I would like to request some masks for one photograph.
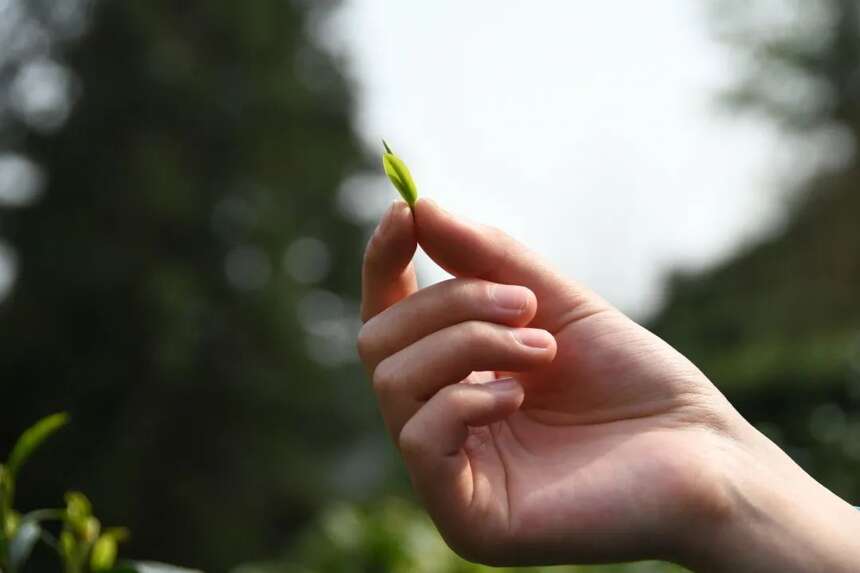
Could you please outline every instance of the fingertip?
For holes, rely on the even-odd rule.
[[[430,229],[443,218],[446,217],[450,218],[451,214],[440,206],[435,200],[423,197],[418,199],[413,209],[417,229],[418,228]]]
[[[414,228],[414,217],[412,208],[408,204],[403,201],[397,200],[392,204],[390,211],[391,211],[390,215],[393,221],[395,221],[401,225],[406,226],[410,228]]]
[[[405,257],[410,259],[417,245],[413,220],[410,209],[407,204],[401,201],[396,201],[387,209],[375,231],[368,249],[392,251],[393,258],[399,260]]]
[[[414,209],[419,210],[432,209],[437,211],[441,209],[436,201],[430,198],[425,197],[421,197],[416,201]]]
[[[410,207],[404,202],[396,199],[386,210],[381,219],[377,227],[377,233],[384,235],[393,232],[397,232],[408,227],[412,227],[412,216]]]
[[[362,273],[362,319],[366,321],[394,303],[416,290],[415,276],[410,263],[417,248],[417,241],[413,222],[408,205],[398,201],[391,205],[384,214],[365,249]]]
[[[430,199],[421,197],[416,202],[413,208],[413,215],[416,227],[416,233],[423,225],[424,221],[433,216],[437,208],[436,203]]]

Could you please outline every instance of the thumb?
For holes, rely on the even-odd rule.
[[[415,230],[418,242],[429,257],[452,275],[460,277],[475,277],[498,283],[526,286],[534,292],[538,300],[537,314],[532,324],[555,333],[564,325],[609,307],[608,303],[586,288],[561,276],[537,255],[499,229],[470,223],[447,212],[432,200],[421,198],[414,207]]]

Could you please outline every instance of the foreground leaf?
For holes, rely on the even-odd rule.
[[[20,436],[11,453],[8,461],[7,470],[11,476],[15,476],[20,468],[38,447],[52,434],[65,425],[68,421],[68,415],[65,413],[59,413],[44,418],[39,421],[28,429]]]
[[[107,571],[113,569],[118,553],[118,544],[130,536],[127,528],[108,528],[95,542],[91,551],[90,566],[93,571]]]

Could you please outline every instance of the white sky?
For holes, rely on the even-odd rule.
[[[641,317],[656,309],[665,272],[676,267],[699,267],[729,254],[744,239],[761,233],[779,218],[773,175],[775,151],[783,145],[772,127],[760,121],[732,119],[715,104],[716,91],[736,80],[738,64],[728,50],[711,39],[701,4],[687,0],[502,2],[489,0],[414,2],[347,0],[322,33],[335,50],[345,55],[358,89],[357,129],[370,150],[377,151],[383,136],[410,166],[421,192],[457,213],[504,228],[557,265],[566,274],[585,282],[627,311]],[[396,196],[386,181],[374,181],[365,201],[375,206]],[[445,275],[424,258],[420,266],[424,282],[439,280]]]

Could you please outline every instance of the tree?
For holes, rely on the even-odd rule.
[[[4,108],[0,137],[6,156],[35,162],[43,176],[44,191],[32,205],[0,208],[0,238],[14,249],[18,272],[14,288],[0,304],[0,371],[5,382],[0,431],[3,445],[40,414],[67,409],[73,421],[69,431],[37,458],[20,479],[29,482],[21,506],[58,503],[66,487],[87,490],[108,521],[128,524],[133,534],[127,551],[218,571],[242,560],[269,556],[295,528],[305,522],[328,494],[332,462],[376,427],[375,413],[352,361],[333,342],[320,353],[315,336],[351,344],[363,230],[340,214],[334,202],[341,181],[367,166],[350,125],[350,89],[331,58],[311,41],[306,23],[333,5],[278,1],[233,2],[142,0],[89,3],[21,0],[9,4],[50,42],[0,67],[7,95],[25,71],[40,63],[63,76],[70,113],[59,117],[55,106],[27,107],[40,85],[38,80],[18,95],[22,105]]]
[[[652,328],[695,361],[746,415],[768,432],[817,478],[848,499],[860,497],[860,416],[856,413],[860,398],[860,306],[856,303],[860,285],[860,162],[853,150],[860,137],[860,12],[854,0],[830,0],[816,3],[779,2],[781,9],[764,13],[779,16],[782,25],[756,19],[763,13],[747,3],[723,2],[720,32],[752,61],[751,73],[727,99],[745,110],[763,113],[779,122],[788,137],[812,138],[825,134],[843,146],[826,148],[829,155],[843,154],[845,160],[820,168],[791,192],[791,206],[786,224],[759,242],[748,246],[729,260],[699,274],[676,274],[671,281],[666,305],[652,322]]]

